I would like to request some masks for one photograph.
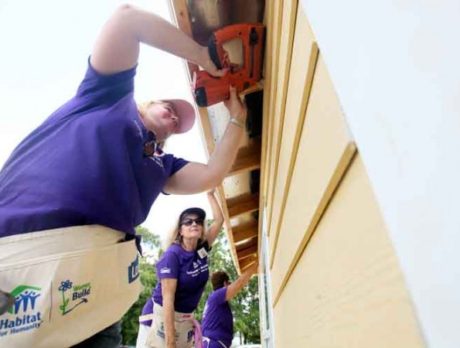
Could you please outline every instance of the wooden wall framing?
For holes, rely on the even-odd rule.
[[[250,138],[247,133],[239,149],[235,163],[225,179],[218,189],[219,196],[225,219],[225,224],[233,259],[238,271],[242,270],[258,257],[258,224],[259,196],[258,192],[250,192],[247,187],[248,177],[252,171],[260,170],[261,144],[261,138]],[[209,156],[214,149],[217,136],[213,132],[216,120],[215,113],[219,119],[225,119],[225,114],[220,107],[213,107],[211,113],[210,108],[199,108],[200,120],[201,127]],[[192,37],[192,26],[186,0],[170,0],[170,7],[172,15],[178,27]],[[187,63],[190,82],[194,71],[199,69],[195,64]],[[264,87],[262,83],[244,92],[245,94],[258,92]],[[246,181],[246,185],[241,184]]]

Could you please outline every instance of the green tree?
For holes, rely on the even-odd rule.
[[[142,241],[143,257],[140,257],[139,271],[140,275],[140,280],[143,286],[143,289],[138,299],[129,310],[122,318],[122,326],[123,344],[128,345],[135,345],[139,326],[139,322],[138,319],[142,311],[143,306],[151,295],[152,290],[156,285],[157,280],[156,271],[154,264],[161,250],[160,237],[143,227],[137,227],[136,230],[137,234],[142,236]]]
[[[259,309],[258,286],[258,278],[254,277],[244,289],[239,294],[236,299],[238,303],[239,307],[238,317],[235,322],[236,331],[240,332],[243,339],[243,343],[260,343]]]

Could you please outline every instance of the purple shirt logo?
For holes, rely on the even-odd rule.
[[[169,274],[171,273],[171,269],[167,267],[164,267],[160,269],[160,273],[163,274]]]

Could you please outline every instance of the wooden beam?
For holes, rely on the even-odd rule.
[[[258,244],[258,238],[256,235],[254,238],[248,239],[239,243],[235,244],[237,252],[239,250],[243,250],[247,248]]]
[[[259,206],[259,193],[250,194],[252,193],[245,193],[245,194],[232,198],[226,200],[228,210],[230,219],[239,215],[252,212],[257,211]]]
[[[170,4],[171,17],[175,20],[176,24],[181,31],[185,33],[191,37],[193,37],[192,28],[186,0],[172,0],[168,3]],[[186,63],[188,67],[188,71],[190,82],[194,72],[199,70],[199,67],[197,65],[187,61]]]
[[[261,143],[260,139],[252,139],[248,145],[239,149],[236,159],[231,169],[226,177],[245,172],[261,168],[260,167],[260,163]]]
[[[180,30],[189,36],[193,38],[192,28],[186,0],[170,0],[168,3],[172,19]],[[202,136],[204,137],[206,144],[207,157],[213,152],[215,146],[212,133],[207,110],[206,108],[198,108],[199,116],[199,120],[201,123]],[[187,67],[186,69],[189,81],[191,83],[194,72],[199,70],[199,66],[184,60]]]
[[[215,146],[214,138],[213,135],[211,125],[209,118],[208,113],[206,108],[198,108],[200,125],[201,125],[202,135],[203,136],[206,143],[207,156],[210,157],[210,154],[212,154],[214,150]]]
[[[258,224],[256,220],[251,220],[251,221],[241,224],[234,226],[232,226],[232,230],[234,243],[237,244],[245,240],[253,238],[258,236]]]
[[[256,255],[252,255],[252,256],[247,257],[243,259],[239,260],[240,268],[242,272],[252,264],[257,261],[257,257]]]
[[[239,262],[241,263],[241,260],[244,259],[248,257],[255,256],[257,253],[257,244],[255,244],[255,245],[237,252]]]
[[[236,245],[233,240],[233,236],[229,213],[227,207],[226,202],[223,198],[225,197],[225,192],[222,184],[217,189],[219,196],[224,217],[225,227],[227,237],[233,262],[237,270],[238,274],[240,274],[241,270],[239,266],[239,263],[236,249]]]
[[[237,252],[239,252],[243,250],[247,249],[256,245],[257,243],[257,241],[253,240],[249,240],[249,241],[239,245],[236,248]]]

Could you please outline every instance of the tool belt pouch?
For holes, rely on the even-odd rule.
[[[118,321],[137,299],[140,291],[140,283],[138,275],[138,255],[135,240],[104,246],[25,259],[11,264],[0,263],[0,289],[11,293],[15,298],[15,303],[6,313],[0,316],[0,347],[23,347],[68,347],[82,341]]]
[[[193,346],[194,334],[194,329],[193,314],[189,313],[174,312],[174,321],[176,341],[176,348],[190,348]],[[163,307],[154,302],[154,307],[153,320],[147,337],[146,346],[150,348],[158,348],[165,347],[165,339],[166,333],[164,327],[164,312]]]

